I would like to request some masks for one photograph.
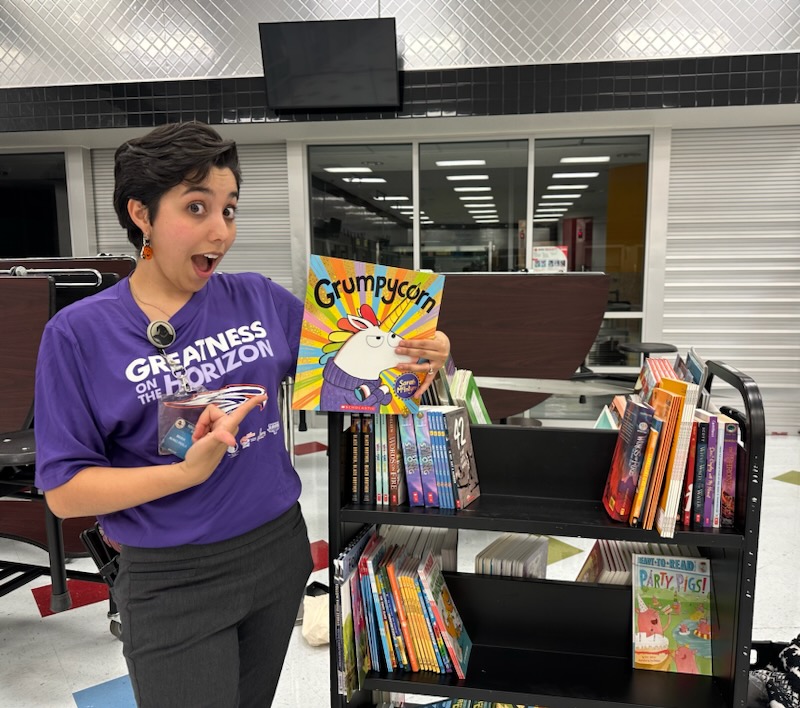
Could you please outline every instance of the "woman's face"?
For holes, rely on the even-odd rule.
[[[161,198],[155,219],[151,221],[149,231],[154,256],[150,262],[173,287],[182,292],[195,293],[203,287],[235,241],[236,233],[235,221],[238,192],[235,178],[230,169],[211,168],[205,180],[199,185],[181,184],[166,192]]]

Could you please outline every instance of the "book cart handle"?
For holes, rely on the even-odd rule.
[[[741,396],[744,404],[744,414],[726,407],[729,415],[739,422],[745,451],[746,468],[737,474],[737,488],[747,490],[744,502],[744,546],[740,566],[742,570],[739,582],[739,594],[737,626],[751,628],[753,619],[755,583],[763,474],[765,443],[765,422],[762,398],[754,380],[736,369],[721,362],[707,361],[708,373],[705,388],[710,394],[713,381],[716,376],[735,388]],[[750,631],[738,632],[734,636],[739,636],[739,645],[733,647],[733,664],[734,706],[743,708],[745,704],[750,668]],[[740,508],[737,503],[737,513]]]

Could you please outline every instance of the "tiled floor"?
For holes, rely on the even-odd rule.
[[[134,708],[120,643],[109,631],[106,602],[97,603],[42,618],[31,590],[47,583],[43,578],[0,598],[0,708]],[[800,436],[767,438],[766,458],[753,638],[786,641],[800,633],[800,452]],[[310,647],[303,638],[299,626],[294,632],[274,706],[284,708],[328,705],[328,647]],[[299,434],[296,441],[305,453],[296,459],[303,482],[302,504],[311,541],[327,539],[327,455],[312,443],[324,441],[324,430],[316,428]],[[593,541],[585,539],[562,539],[552,544],[548,577],[573,579]],[[46,553],[24,544],[0,539],[0,558],[39,563],[46,562]],[[468,570],[475,552],[486,544],[485,535],[462,532],[459,543],[459,569]],[[90,560],[75,561],[70,567],[94,570]],[[327,583],[327,570],[317,571],[312,578]]]

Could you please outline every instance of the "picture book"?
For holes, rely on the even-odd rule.
[[[359,666],[369,665],[365,650],[366,637],[358,587],[358,562],[367,544],[375,533],[375,526],[363,526],[339,555],[333,561],[334,577],[334,605],[336,622],[335,633],[337,653],[337,670],[339,694],[349,696],[356,689]]]
[[[711,628],[711,584],[710,565],[708,559],[644,554],[634,554],[632,564],[633,632],[633,668],[681,673],[712,675]]]
[[[632,503],[645,455],[645,450],[654,408],[633,397],[631,401],[627,404],[618,435],[602,500],[605,508],[610,517],[619,521],[628,521]]]
[[[460,679],[464,679],[472,647],[472,643],[451,596],[442,572],[439,559],[429,551],[419,566],[418,573],[425,595],[453,664],[456,674]]]
[[[394,350],[404,339],[432,337],[435,333],[444,285],[443,275],[311,254],[293,400],[293,409],[394,414],[416,412],[419,403],[413,398],[421,382],[415,374],[398,370],[397,365],[408,360],[397,355]]]

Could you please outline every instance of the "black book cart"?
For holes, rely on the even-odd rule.
[[[692,545],[711,561],[712,583],[713,677],[632,669],[631,586],[493,577],[466,573],[446,573],[447,584],[474,645],[465,680],[426,672],[369,672],[363,687],[348,703],[337,692],[336,647],[331,645],[331,707],[373,706],[372,694],[375,690],[500,702],[550,708],[742,708],[746,706],[754,601],[765,435],[763,405],[754,380],[723,363],[710,361],[707,385],[714,403],[740,423],[742,438],[737,467],[735,526],[731,529],[686,530],[679,525],[671,539],[609,519],[600,501],[617,436],[617,431],[476,424],[471,431],[481,488],[481,497],[461,512],[426,508],[390,507],[351,503],[349,470],[341,459],[344,413],[329,413],[329,545],[331,562],[364,524],[396,524]],[[331,604],[331,642],[335,642],[335,615]]]

